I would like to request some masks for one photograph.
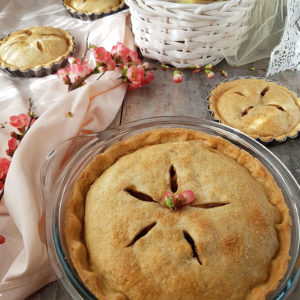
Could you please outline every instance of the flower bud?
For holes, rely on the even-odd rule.
[[[177,70],[176,69],[173,73],[173,81],[176,83],[181,83],[183,80],[183,73],[181,71]]]
[[[212,70],[213,69],[213,65],[212,64],[209,64],[205,65],[204,69],[207,70]]]

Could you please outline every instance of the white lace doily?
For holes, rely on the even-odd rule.
[[[287,70],[296,70],[300,71],[300,0],[287,0],[287,13],[286,24],[284,32],[280,42],[272,51],[271,53],[267,76],[272,75],[279,72]]]

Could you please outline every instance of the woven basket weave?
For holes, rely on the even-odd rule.
[[[202,66],[209,63],[214,65],[221,61],[224,57],[224,52],[229,53],[236,51],[242,42],[246,38],[247,28],[247,22],[255,0],[233,0],[222,2],[216,2],[208,4],[184,4],[167,1],[153,0],[125,0],[129,8],[131,14],[132,30],[135,36],[135,43],[140,49],[143,56],[178,67],[186,67],[193,64]]]

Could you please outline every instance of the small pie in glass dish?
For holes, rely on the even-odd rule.
[[[214,119],[219,121],[223,124],[230,126],[243,132],[254,138],[258,138],[265,143],[273,140],[284,141],[288,137],[293,137],[297,136],[300,129],[300,100],[295,93],[286,87],[273,82],[258,78],[246,78],[244,79],[238,79],[221,83],[216,88],[211,91],[209,98],[209,108]]]
[[[54,73],[66,63],[68,57],[74,49],[74,43],[73,38],[69,32],[59,28],[47,26],[40,26],[36,27],[31,27],[12,33],[0,41],[0,68],[12,76],[29,77],[40,77]]]
[[[94,20],[119,11],[125,7],[125,0],[64,0],[63,2],[65,7],[70,14],[73,17],[85,20]]]
[[[71,260],[84,285],[99,299],[233,299],[261,300],[274,290],[285,273],[290,259],[289,253],[291,238],[291,218],[283,196],[273,177],[257,159],[225,139],[198,131],[180,128],[162,128],[149,130],[113,144],[93,159],[84,169],[76,180],[66,207],[64,229],[66,242]],[[165,200],[166,193],[177,194],[192,190],[196,199],[191,203],[175,209],[168,206]]]

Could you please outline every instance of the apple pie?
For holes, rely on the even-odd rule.
[[[78,18],[88,20],[88,19],[93,20],[101,17],[104,15],[112,13],[117,11],[124,7],[126,1],[122,0],[64,0],[64,6],[72,16]]]
[[[219,84],[211,93],[209,100],[210,103],[209,108],[213,113],[213,117],[222,123],[237,129],[254,138],[259,138],[263,141],[269,141],[273,139],[280,141],[285,140],[287,136],[292,137],[297,135],[300,128],[300,100],[295,93],[282,85],[262,79],[249,78],[230,81]]]
[[[38,71],[42,68],[50,68],[56,63],[56,70],[62,62],[69,56],[74,49],[74,44],[73,39],[69,32],[66,31],[59,28],[43,26],[32,27],[12,33],[8,36],[0,41],[0,68],[7,69],[12,72],[17,70],[25,72],[29,70]]]
[[[88,289],[99,299],[201,299],[205,300],[234,299],[261,300],[274,290],[285,273],[288,265],[291,234],[291,221],[286,203],[272,176],[258,160],[223,138],[188,129],[155,129],[141,133],[115,144],[94,158],[77,179],[66,208],[65,231],[66,241],[72,261],[81,279]],[[188,190],[194,193],[195,201],[176,209],[167,206],[164,197],[165,193],[177,194]]]

